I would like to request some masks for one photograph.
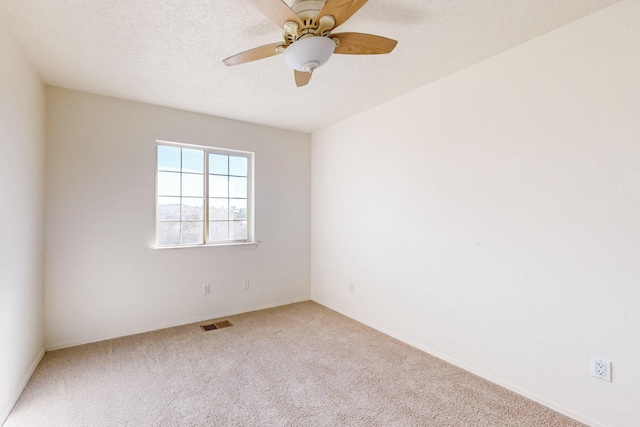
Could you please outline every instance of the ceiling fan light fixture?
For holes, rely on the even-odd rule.
[[[283,55],[286,63],[292,68],[299,71],[312,73],[312,71],[326,63],[333,53],[336,47],[335,43],[331,38],[318,36],[316,37],[308,37],[300,39],[288,46]]]

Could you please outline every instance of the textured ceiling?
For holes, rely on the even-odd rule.
[[[398,40],[397,48],[389,55],[365,56],[334,55],[325,66],[317,70],[310,84],[302,89],[295,86],[292,72],[280,56],[231,67],[224,66],[222,59],[253,47],[281,40],[281,31],[257,11],[247,0],[0,0],[0,11],[46,84],[289,129],[311,132],[452,73],[613,4],[619,0],[369,0],[339,31],[353,31],[377,34]]]

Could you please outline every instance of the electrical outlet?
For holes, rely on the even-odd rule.
[[[350,283],[349,286],[349,292],[350,294],[354,294],[355,286],[353,283]]]
[[[202,289],[203,295],[209,295],[210,293],[210,285],[208,284],[204,285],[203,285]]]
[[[591,375],[602,380],[610,382],[612,381],[612,365],[610,361],[602,359],[595,357],[591,357]]]
[[[242,286],[243,290],[248,290],[249,288],[249,280],[243,280],[243,282]]]

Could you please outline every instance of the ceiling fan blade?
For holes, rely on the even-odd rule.
[[[299,70],[294,70],[295,74],[295,80],[297,87],[301,87],[307,85],[311,79],[312,75],[311,73],[298,71]]]
[[[283,45],[282,41],[281,42],[273,43],[248,50],[230,57],[223,60],[224,63],[229,66],[236,65],[253,61],[273,56],[278,54],[276,48]]]
[[[385,37],[369,34],[350,32],[331,34],[332,38],[336,37],[341,41],[333,53],[338,54],[367,55],[374,54],[386,54],[391,52],[397,44],[396,40],[390,39]]]
[[[302,23],[296,13],[282,0],[250,0],[253,5],[272,22],[282,29],[286,21],[292,21],[297,23],[302,27]]]
[[[336,22],[334,28],[336,28],[345,22],[365,4],[368,0],[327,0],[318,15],[318,19],[323,16],[330,15],[334,17]]]

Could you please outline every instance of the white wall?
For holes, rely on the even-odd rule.
[[[312,135],[312,298],[474,372],[593,425],[636,426],[640,417],[640,102],[640,2],[629,0]],[[613,360],[614,378],[612,384],[590,377],[589,366],[592,355]],[[355,283],[355,294],[348,293],[348,283]]]
[[[4,19],[0,16],[0,257],[0,424],[4,421],[44,352],[43,301],[44,297],[43,274],[43,189],[44,165],[44,87],[10,33]]]
[[[46,284],[46,347],[55,348],[104,339],[307,299],[310,293],[310,135],[56,88],[47,87],[46,234],[45,268]],[[261,243],[254,249],[239,247],[209,247],[170,249],[153,249],[155,238],[155,189],[156,139],[250,151],[255,152],[256,237]],[[211,284],[211,296],[202,296],[203,284]],[[243,279],[250,279],[250,290],[242,291]]]

